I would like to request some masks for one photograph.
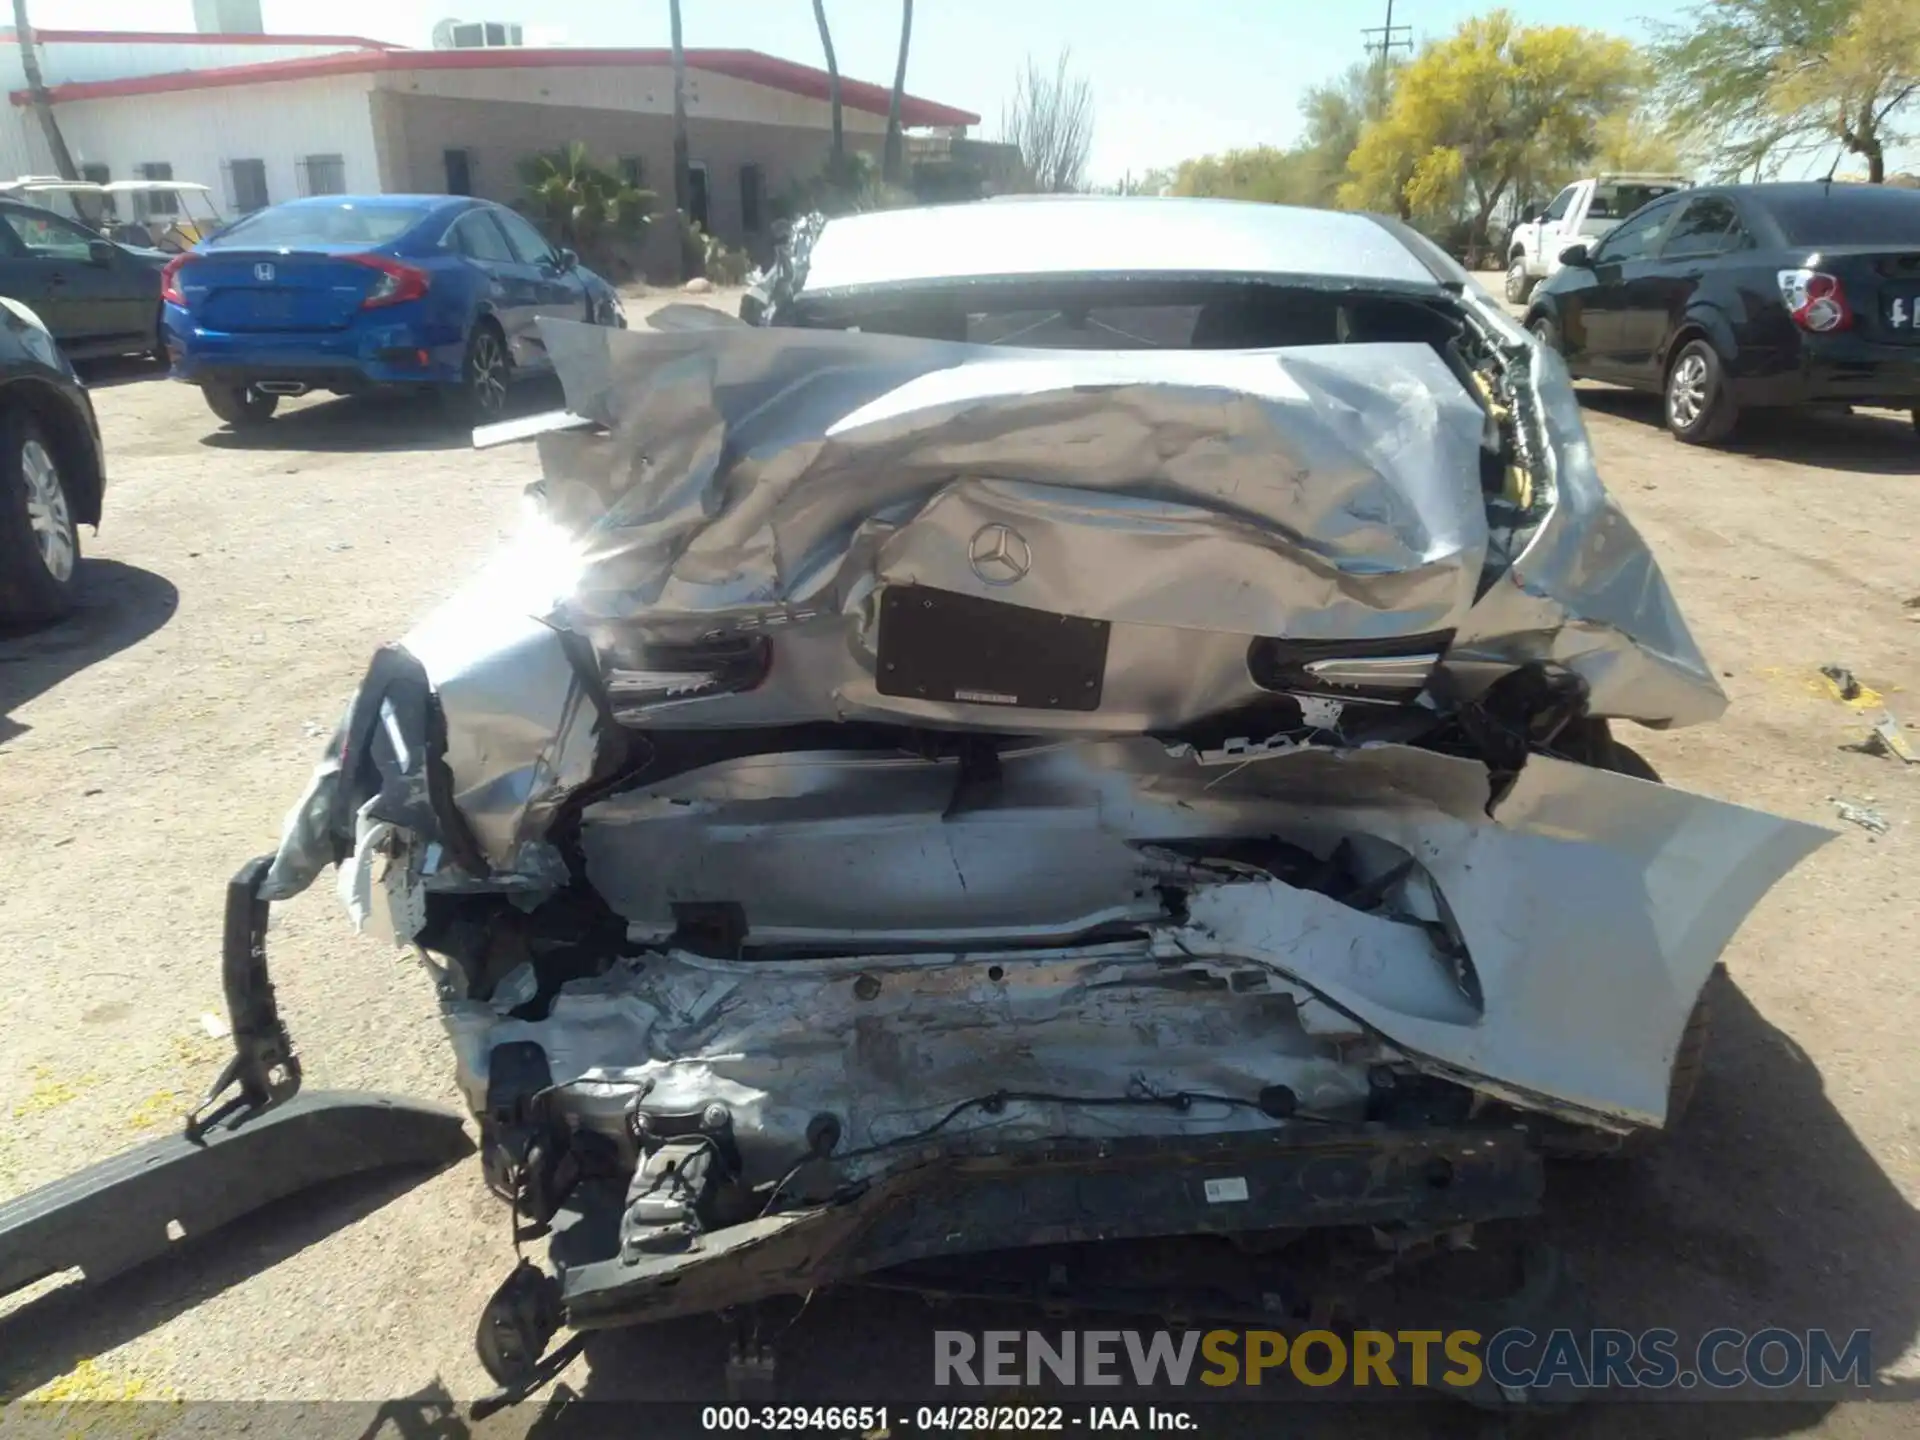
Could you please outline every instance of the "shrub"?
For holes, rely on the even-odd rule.
[[[687,268],[718,286],[738,286],[744,284],[751,267],[750,257],[742,250],[734,249],[704,230],[697,223],[683,217],[682,240],[684,252],[693,263]]]

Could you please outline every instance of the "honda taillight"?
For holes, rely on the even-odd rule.
[[[161,270],[161,299],[166,303],[184,307],[187,302],[179,284],[178,275],[183,266],[197,258],[193,253],[182,253],[169,260]]]
[[[1827,333],[1843,329],[1851,324],[1852,314],[1841,281],[1833,275],[1810,269],[1779,270],[1777,277],[1780,292],[1794,322],[1803,329],[1815,333]]]
[[[344,257],[380,273],[380,278],[361,304],[361,308],[376,308],[398,304],[424,297],[430,287],[430,277],[427,272],[384,255],[365,253]]]

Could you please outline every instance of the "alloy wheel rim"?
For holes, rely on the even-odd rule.
[[[1708,379],[1705,361],[1695,353],[1683,357],[1676,366],[1669,387],[1669,413],[1675,424],[1683,428],[1690,428],[1695,425],[1706,408]]]
[[[475,340],[473,389],[480,408],[489,413],[499,410],[504,404],[506,389],[503,360],[497,344],[489,333],[484,333]]]
[[[63,583],[73,575],[76,559],[74,530],[64,488],[55,462],[39,440],[28,440],[21,450],[21,469],[26,485],[28,522],[42,563],[55,581]]]

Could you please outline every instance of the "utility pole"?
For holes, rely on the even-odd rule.
[[[1396,26],[1393,22],[1394,0],[1386,0],[1385,22],[1382,26],[1362,30],[1363,35],[1368,37],[1365,46],[1366,51],[1371,54],[1377,50],[1381,67],[1384,72],[1393,51],[1400,50],[1410,51],[1414,48],[1411,36],[1412,26]]]

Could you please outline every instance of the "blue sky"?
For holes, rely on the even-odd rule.
[[[1363,28],[1382,24],[1386,0],[1033,0],[917,0],[907,88],[918,94],[977,112],[986,121],[978,132],[990,138],[1026,54],[1050,66],[1063,45],[1072,47],[1074,68],[1091,82],[1097,109],[1093,177],[1101,182],[1198,154],[1242,146],[1287,143],[1298,134],[1298,102],[1305,89],[1362,56]],[[401,43],[426,45],[433,22],[445,17],[519,20],[567,44],[661,46],[668,44],[667,0],[329,0],[263,0],[267,29],[358,33]],[[681,0],[687,45],[752,48],[817,65],[822,61],[809,0]],[[898,38],[898,0],[826,0],[842,71],[858,78],[890,83]],[[46,28],[192,29],[191,0],[30,0],[33,23]],[[1644,39],[1647,0],[1512,0],[1508,7],[1528,23],[1573,23]],[[1411,25],[1416,39],[1444,33],[1487,6],[1463,0],[1395,0],[1395,23]]]

